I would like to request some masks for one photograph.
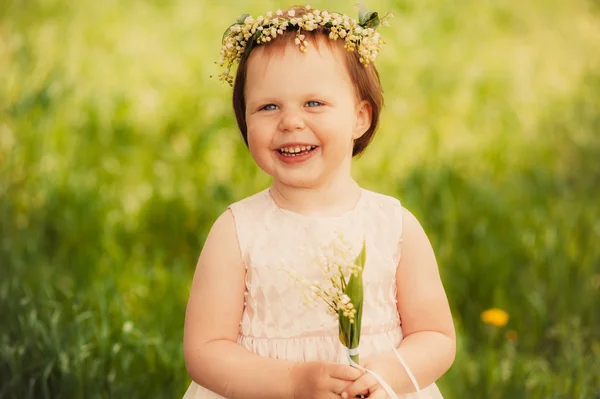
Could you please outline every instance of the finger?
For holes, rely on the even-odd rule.
[[[389,399],[387,394],[384,389],[380,388],[377,389],[376,389],[369,395],[369,399]]]
[[[338,392],[340,392],[340,397],[341,395],[343,399],[347,399],[350,397],[349,396],[346,391],[346,388],[349,387],[352,382],[344,381],[344,385],[342,390]],[[365,396],[369,394],[369,390],[367,389],[358,394],[357,397],[363,397],[360,395],[365,395]]]
[[[328,368],[329,374],[331,377],[348,381],[353,381],[357,379],[361,376],[362,372],[358,369],[351,366],[341,364],[331,363]]]
[[[373,388],[378,385],[377,381],[371,374],[367,373],[349,385],[344,391],[347,395],[348,398],[352,398],[357,395],[365,391],[369,391]]]
[[[342,394],[340,395],[343,399],[364,398],[370,398],[369,392],[370,391],[366,390],[359,393],[352,398],[350,398],[346,392],[342,392]]]
[[[329,383],[329,390],[337,395],[339,399],[339,397],[349,384],[349,382],[345,380],[332,378]]]

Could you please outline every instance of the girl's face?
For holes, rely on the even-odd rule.
[[[299,188],[316,188],[328,186],[346,180],[350,175],[353,142],[368,130],[371,120],[369,102],[357,102],[355,89],[348,74],[341,49],[336,46],[329,47],[323,38],[318,38],[318,49],[313,43],[309,43],[308,52],[302,53],[294,43],[288,43],[282,53],[264,51],[264,45],[255,49],[248,60],[246,85],[245,89],[247,136],[250,153],[261,169],[273,177],[277,183]]]

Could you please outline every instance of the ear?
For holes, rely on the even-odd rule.
[[[354,140],[358,139],[364,135],[371,126],[372,116],[372,109],[371,105],[368,101],[364,100],[357,105],[357,115],[356,124],[353,136]]]

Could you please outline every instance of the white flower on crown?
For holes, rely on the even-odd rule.
[[[361,14],[361,24],[347,16],[333,12],[314,10],[308,5],[303,10],[302,16],[296,16],[297,9],[288,10],[285,14],[279,8],[274,14],[270,11],[263,16],[259,16],[255,19],[247,14],[243,16],[224,33],[221,51],[221,57],[217,63],[226,67],[225,71],[218,75],[219,80],[224,80],[233,86],[233,77],[230,73],[232,65],[239,62],[246,52],[248,46],[269,42],[279,36],[289,27],[297,27],[295,43],[301,52],[307,52],[308,43],[301,31],[313,31],[321,27],[329,32],[329,38],[333,40],[341,39],[345,41],[344,48],[350,52],[357,52],[361,63],[366,67],[374,62],[384,42],[372,26],[382,25],[389,26],[386,18],[393,17],[391,13],[381,18],[375,13]]]

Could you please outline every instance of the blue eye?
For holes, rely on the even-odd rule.
[[[272,110],[276,110],[277,108],[277,106],[273,104],[268,104],[264,106],[260,109],[263,110],[268,111]]]
[[[309,107],[317,107],[321,105],[322,105],[322,103],[318,101],[310,101],[305,104]]]

